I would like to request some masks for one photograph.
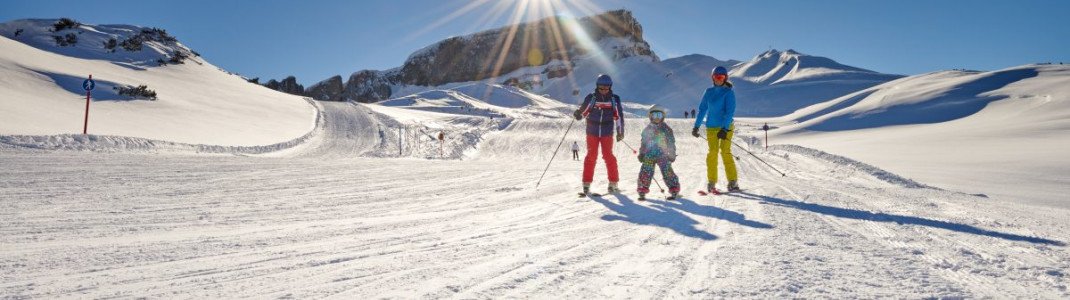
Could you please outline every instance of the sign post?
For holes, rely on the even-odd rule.
[[[444,158],[444,132],[443,132],[440,131],[439,135],[438,133],[438,139],[440,142],[440,156]]]
[[[765,149],[767,152],[768,148],[768,133],[769,127],[767,123],[765,124],[764,124],[762,128],[765,132]]]
[[[92,75],[90,74],[88,79],[83,82],[83,89],[85,89],[87,93],[86,98],[86,105],[84,121],[83,128],[83,135],[87,135],[87,131],[89,108],[91,95],[91,91],[95,88],[95,81],[92,80]]]

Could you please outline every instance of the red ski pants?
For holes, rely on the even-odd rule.
[[[584,161],[582,179],[583,183],[588,184],[592,182],[594,173],[595,166],[598,156],[599,147],[601,147],[602,156],[605,161],[609,182],[619,182],[619,177],[616,158],[613,154],[613,136],[598,137],[593,135],[587,135],[586,141],[587,151]]]

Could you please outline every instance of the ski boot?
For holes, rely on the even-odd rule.
[[[621,192],[621,191],[618,187],[616,182],[610,182],[608,186],[607,193],[610,194],[617,194]]]
[[[727,191],[730,192],[737,192],[741,191],[741,189],[738,185],[737,180],[731,180],[728,182]]]
[[[677,192],[672,192],[668,198],[666,199],[668,200],[672,200],[679,199],[679,193]]]
[[[638,199],[638,201],[645,201],[646,199],[645,195],[644,193],[640,193]]]
[[[579,192],[579,197],[586,197],[591,196],[590,189],[590,183],[584,183],[582,188],[582,192],[580,194]]]
[[[707,189],[704,191],[700,191],[699,195],[718,195],[722,193],[715,188],[715,182],[709,182],[707,185]]]

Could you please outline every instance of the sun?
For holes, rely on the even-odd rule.
[[[561,60],[570,65],[571,58],[559,53],[545,53],[541,48],[558,49],[565,48],[566,39],[572,38],[587,50],[598,49],[584,31],[573,20],[573,16],[593,15],[605,11],[589,0],[474,0],[454,10],[450,13],[430,23],[422,29],[413,33],[413,36],[421,35],[450,22],[465,22],[470,24],[471,28],[468,32],[484,29],[503,19],[509,24],[505,35],[496,45],[487,61],[485,68],[491,70],[490,77],[498,77],[510,53],[519,53],[526,56],[526,61],[530,67],[540,65],[552,60]],[[519,24],[548,19],[550,32],[541,38],[528,34],[518,34],[520,28]],[[525,40],[516,40],[519,35],[525,36]],[[549,47],[540,47],[543,43],[550,43]],[[520,49],[513,49],[516,44],[522,45]],[[469,19],[474,14],[476,19]]]

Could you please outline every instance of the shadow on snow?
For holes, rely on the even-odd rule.
[[[596,202],[605,206],[617,214],[602,215],[602,220],[611,221],[625,221],[640,225],[645,225],[663,227],[685,236],[707,240],[716,240],[717,236],[697,228],[700,222],[684,214],[683,212],[706,217],[721,219],[751,227],[765,229],[773,228],[772,225],[746,219],[743,214],[711,206],[700,205],[688,199],[680,199],[676,202],[654,200],[648,201],[652,206],[638,205],[629,197],[622,195],[615,195],[620,204],[612,202],[601,197],[591,198]]]
[[[1037,237],[1033,237],[1000,232],[979,228],[974,226],[918,217],[881,213],[850,209],[776,198],[743,192],[737,195],[742,198],[756,200],[777,205],[843,218],[881,222],[892,222],[900,224],[924,226],[943,229],[958,232],[993,237],[1011,241],[1021,241],[1039,244],[1045,244],[1059,246],[1065,246],[1065,242]]]

